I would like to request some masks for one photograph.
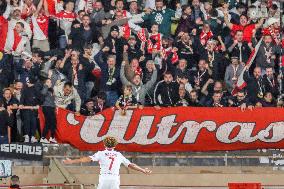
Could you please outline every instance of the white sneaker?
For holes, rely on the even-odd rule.
[[[40,143],[51,143],[45,138],[41,138],[40,141]]]
[[[25,143],[29,143],[30,141],[29,142],[30,139],[28,135],[24,135],[24,141]]]
[[[51,143],[55,143],[56,145],[57,142],[55,138],[50,137],[49,142]]]
[[[34,143],[38,142],[38,141],[33,135],[31,138],[31,143]]]

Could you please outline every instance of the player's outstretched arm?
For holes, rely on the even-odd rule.
[[[72,164],[83,163],[87,163],[92,161],[93,160],[89,157],[81,157],[83,158],[76,159],[70,160],[72,159],[67,158],[64,160],[63,161],[64,164]]]
[[[147,168],[143,169],[143,168],[133,163],[131,163],[128,167],[134,170],[141,172],[145,174],[150,174],[153,172]]]

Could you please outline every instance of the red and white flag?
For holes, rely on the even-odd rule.
[[[244,73],[246,70],[247,69],[243,69],[243,70],[238,78],[235,88],[232,91],[232,95],[234,95],[239,91],[243,89],[247,85],[245,81],[244,80]],[[262,42],[262,38],[261,38],[258,43],[255,47],[253,51],[252,51],[248,60],[246,63],[246,65],[249,69],[252,64],[258,52],[260,46]]]

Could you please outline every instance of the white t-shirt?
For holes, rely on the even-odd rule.
[[[127,167],[132,163],[127,159],[119,152],[113,150],[109,150],[107,149],[103,151],[99,151],[92,156],[88,156],[93,160],[91,161],[98,161],[100,165],[100,175],[106,174],[115,176],[119,176],[120,165],[122,164]]]

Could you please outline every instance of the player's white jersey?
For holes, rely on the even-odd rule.
[[[119,172],[121,164],[122,164],[127,167],[132,163],[127,159],[119,152],[116,151],[112,149],[107,149],[103,151],[99,151],[92,156],[88,156],[93,160],[91,161],[98,161],[100,166],[100,175],[104,175],[106,174],[108,175],[119,176]]]

